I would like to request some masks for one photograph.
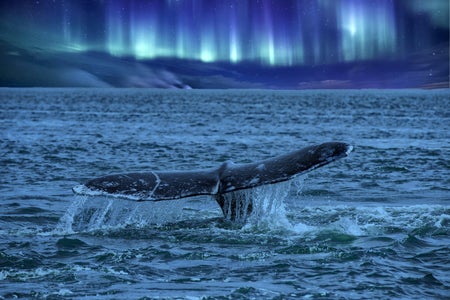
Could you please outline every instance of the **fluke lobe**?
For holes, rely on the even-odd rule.
[[[237,199],[241,199],[239,192],[243,190],[289,180],[299,175],[330,163],[346,156],[352,151],[353,147],[348,144],[340,142],[329,142],[311,146],[279,156],[253,163],[245,164],[235,164],[227,161],[217,168],[193,171],[172,171],[166,172],[154,171],[138,173],[131,173],[110,175],[89,180],[83,185],[74,186],[73,190],[76,194],[87,195],[104,195],[141,201],[152,201],[171,200],[200,195],[210,195],[214,197],[228,219],[237,219]],[[252,206],[251,200],[246,207],[246,214],[251,212]]]

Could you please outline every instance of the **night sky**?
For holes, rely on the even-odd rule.
[[[9,0],[0,3],[0,86],[178,87],[207,88],[269,88],[292,89],[323,88],[449,88],[449,0],[279,0],[275,1],[181,0],[150,1],[138,0],[61,0],[19,1]]]

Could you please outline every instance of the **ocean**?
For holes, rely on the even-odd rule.
[[[1,88],[0,93],[1,173],[0,196],[0,299],[20,298],[51,299],[450,299],[450,90],[329,90],[295,91],[245,90],[77,89],[17,89]],[[354,151],[347,157],[288,182],[257,188],[258,200],[263,208],[241,225],[224,220],[220,208],[212,197],[204,196],[160,202],[139,202],[103,196],[79,196],[72,193],[71,188],[92,178],[115,173],[213,168],[228,160],[238,163],[249,163],[328,141],[342,141],[353,145]]]

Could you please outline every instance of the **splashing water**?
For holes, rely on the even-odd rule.
[[[140,202],[115,199],[101,196],[101,197],[77,196],[60,220],[54,233],[66,234],[107,229],[123,228],[127,226],[142,227],[150,225],[160,225],[180,221],[185,217],[184,206],[178,201]],[[301,189],[303,180],[295,180],[224,194],[224,203],[223,213],[225,219],[239,225],[244,225],[243,229],[257,228],[268,229],[286,229],[293,230],[294,228],[287,218],[285,202],[290,190],[291,184],[294,183],[296,190]]]
[[[135,227],[143,227],[149,225],[158,225],[179,220],[183,212],[183,208],[178,201],[148,202],[122,201],[105,197],[92,197],[87,201],[88,197],[84,196],[75,196],[77,197],[60,220],[57,228],[57,232],[62,233],[71,233],[91,231],[106,229],[122,228],[131,225]]]
[[[248,220],[248,225],[252,226],[273,228],[276,227],[290,228],[291,225],[286,216],[285,200],[289,193],[291,182],[289,181],[283,183],[264,186],[254,189],[253,194],[253,211]]]
[[[292,226],[286,216],[286,211],[284,202],[290,191],[291,181],[286,182],[262,186],[246,190],[229,193],[223,195],[224,201],[224,207],[223,212],[226,220],[232,220],[238,224],[245,224],[243,228],[267,228],[271,229],[280,227],[285,228],[291,228]]]

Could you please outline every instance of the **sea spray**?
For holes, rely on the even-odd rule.
[[[78,232],[86,232],[105,229],[123,228],[127,226],[142,227],[149,225],[161,225],[179,221],[186,217],[184,211],[185,206],[181,200],[174,200],[154,202],[146,201],[141,202],[97,196],[88,197],[84,196],[75,196],[74,200],[60,220],[54,232],[58,234],[72,234]],[[285,201],[289,194],[292,182],[295,182],[296,191],[302,188],[302,180],[296,180],[279,183],[231,193],[223,194],[225,203],[223,212],[225,220],[231,220],[236,224],[244,225],[243,229],[249,228],[272,229],[285,229],[297,231],[298,226],[290,223],[286,215]],[[235,216],[231,216],[234,210]]]
[[[223,197],[224,203],[223,208],[224,218],[237,224],[242,224],[244,230],[252,228],[256,228],[277,229],[282,228],[291,230],[292,226],[286,216],[285,200],[289,193],[291,184],[290,180],[285,182],[262,186],[250,189],[224,194]]]
[[[289,193],[291,184],[290,180],[282,183],[264,186],[259,187],[253,190],[253,210],[248,219],[247,225],[250,226],[267,227],[271,229],[276,228],[290,228],[292,227],[286,216],[285,200]]]
[[[87,232],[105,229],[112,229],[123,228],[127,226],[142,227],[149,225],[159,225],[179,220],[183,213],[183,207],[179,201],[141,202],[134,201],[113,199],[105,197],[90,197],[88,202],[86,196],[75,196],[75,199],[60,220],[56,230],[57,233],[64,234],[70,234],[78,232]]]
[[[73,227],[74,219],[77,213],[81,207],[83,207],[87,197],[85,196],[74,196],[75,200],[71,203],[69,207],[63,216],[60,218],[59,222],[54,231],[54,233],[59,234],[70,234],[74,233]]]

